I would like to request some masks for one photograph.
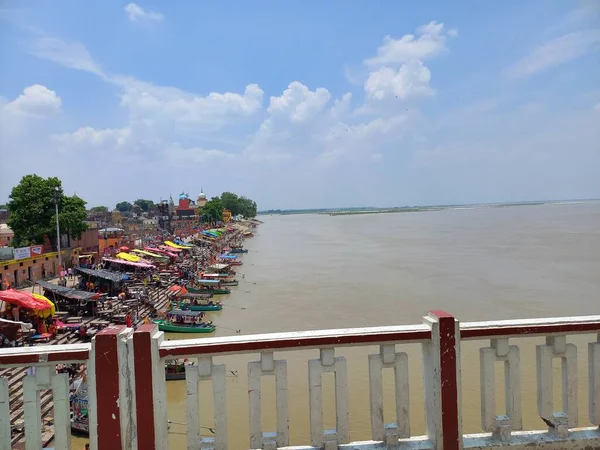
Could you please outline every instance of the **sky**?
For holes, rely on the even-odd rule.
[[[91,207],[144,198],[159,200],[185,192],[194,198],[203,190],[210,197],[227,190],[255,199],[260,209],[422,205],[600,198],[600,0],[419,2],[339,0],[237,1],[104,1],[100,2],[4,0],[0,6],[0,204],[7,200],[11,189],[27,173],[61,178],[65,192],[78,194]]]

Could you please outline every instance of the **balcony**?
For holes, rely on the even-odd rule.
[[[54,449],[70,449],[69,395],[66,375],[56,374],[55,365],[62,363],[85,362],[88,366],[88,391],[91,449],[109,450],[183,448],[171,441],[167,405],[167,385],[164,372],[165,360],[187,358],[197,361],[186,368],[185,392],[181,414],[185,419],[179,430],[188,449],[262,449],[429,450],[487,449],[491,447],[600,450],[600,316],[487,322],[461,323],[444,311],[432,311],[420,325],[303,332],[167,341],[154,325],[145,325],[134,331],[121,326],[111,327],[98,334],[91,344],[69,345],[0,350],[0,367],[37,367],[36,374],[25,376],[23,393],[26,449],[41,449],[41,410],[38,391],[52,388],[54,396]],[[306,399],[309,420],[305,431],[296,420],[298,405],[290,406],[290,378],[292,361],[304,367],[309,389],[295,393]],[[523,417],[525,369],[536,376],[537,393],[526,395],[537,397],[537,415],[547,420],[546,429],[522,431],[529,418]],[[480,433],[463,434],[463,403],[475,401],[462,395],[469,389],[474,372],[480,387]],[[10,449],[11,432],[8,381],[0,377],[0,450]],[[350,408],[348,374],[358,366],[368,367],[368,375],[360,379],[367,403]],[[263,379],[274,378],[273,428],[263,429]],[[369,440],[353,442],[353,411],[362,411],[370,420]],[[421,400],[425,418],[422,437],[411,434],[411,397]],[[384,394],[384,368],[393,373],[393,420],[384,412],[390,396]],[[229,366],[223,360],[247,367],[234,386],[228,379]],[[409,364],[422,366],[422,388],[409,383]],[[461,371],[461,359],[478,355],[478,371]],[[533,339],[535,358],[521,357],[523,342]],[[326,431],[324,410],[334,409],[334,428]],[[227,402],[232,388],[247,390],[243,399]],[[587,386],[577,385],[582,365],[589,369]],[[503,365],[504,389],[496,386],[497,364]],[[333,393],[325,392],[324,375],[333,373]],[[207,398],[199,387],[205,381],[211,381],[212,397]],[[343,356],[358,347],[369,355],[358,358]],[[579,404],[581,398],[587,401],[589,411],[582,417]],[[293,442],[292,433],[306,436],[306,442]],[[560,373],[553,369],[553,362],[561,362]],[[335,401],[327,401],[329,394],[335,394]],[[555,389],[554,377],[562,380]],[[498,403],[503,403],[503,410],[498,414]],[[556,390],[562,397],[555,403]],[[210,437],[204,429],[210,424]]]

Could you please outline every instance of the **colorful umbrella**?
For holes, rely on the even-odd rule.
[[[48,317],[52,317],[54,316],[56,311],[54,303],[51,301],[46,297],[42,295],[33,293],[33,297],[36,299],[46,302],[50,307],[49,309],[41,310],[35,310],[38,315],[39,316],[44,318]]]
[[[44,311],[52,308],[50,304],[44,300],[34,297],[34,295],[28,292],[11,289],[0,291],[0,300],[5,301],[5,302],[36,311]]]

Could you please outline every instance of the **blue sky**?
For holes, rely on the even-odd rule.
[[[151,2],[8,1],[0,7],[0,202],[24,173],[60,177],[67,192],[76,192],[92,206],[139,198],[161,199],[185,191],[194,197],[202,188],[210,197],[227,189],[254,198],[262,209],[377,205],[388,206],[600,197],[600,5],[598,1],[411,2],[313,1]]]

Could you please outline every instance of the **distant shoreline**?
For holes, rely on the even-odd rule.
[[[303,209],[295,210],[275,210],[259,211],[257,215],[286,215],[309,214],[326,214],[332,216],[375,214],[400,213],[439,211],[449,209],[472,209],[495,208],[525,206],[555,205],[566,204],[597,203],[600,199],[586,199],[584,200],[565,200],[499,203],[466,204],[448,205],[416,206],[392,207],[366,207],[344,208]]]

